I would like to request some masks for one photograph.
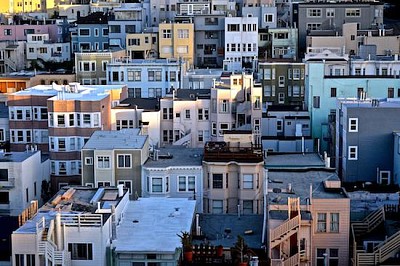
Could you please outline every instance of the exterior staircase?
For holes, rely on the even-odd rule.
[[[360,222],[358,222],[352,223],[352,229],[354,233],[354,236],[357,237],[368,233],[372,231],[385,221],[385,212],[384,207],[382,207],[371,213],[367,216]]]

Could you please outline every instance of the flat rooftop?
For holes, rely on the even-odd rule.
[[[203,152],[203,148],[187,148],[180,146],[174,146],[176,147],[160,148],[158,154],[158,160],[154,160],[154,157],[148,159],[144,165],[144,168],[161,168],[177,166],[202,166]]]
[[[343,106],[343,107],[350,108],[372,108],[376,109],[385,108],[400,108],[400,100],[395,98],[383,99],[376,99],[375,103],[373,99],[360,100],[355,98],[353,99],[339,99]]]
[[[263,215],[241,215],[239,219],[239,215],[221,214],[200,214],[199,223],[202,233],[209,243],[211,245],[217,246],[221,245],[224,247],[233,247],[237,240],[237,236],[241,235],[244,239],[247,245],[251,248],[261,248],[262,244]],[[203,243],[203,240],[198,240],[193,243],[198,244]],[[247,230],[251,230],[252,234],[244,234]]]
[[[108,150],[119,149],[142,149],[144,146],[149,136],[143,135],[139,135],[140,129],[123,129],[118,131],[113,130],[109,131],[99,130],[94,132],[82,149]]]
[[[40,151],[33,151],[29,150],[28,152],[0,152],[0,162],[16,162],[16,163],[25,161],[27,159],[35,154],[39,152]]]
[[[292,154],[275,154],[269,155],[264,159],[266,168],[271,169],[288,169],[297,168],[295,169],[304,168],[325,168],[325,163],[317,153],[294,153]]]
[[[138,200],[129,202],[125,208],[123,218],[117,228],[117,237],[115,242],[115,252],[145,253],[175,253],[177,248],[182,247],[181,240],[178,235],[183,231],[190,232],[195,213],[195,207],[196,201],[180,198],[139,198]]]

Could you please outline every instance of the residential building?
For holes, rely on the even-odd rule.
[[[249,68],[255,70],[255,66],[258,56],[258,17],[225,17],[225,48],[224,71],[240,71],[244,68]]]
[[[263,214],[263,206],[264,178],[264,166],[261,145],[253,145],[251,133],[232,132],[231,134],[225,136],[227,141],[207,142],[204,148],[203,167],[204,175],[203,190],[203,195],[204,213],[223,214]]]
[[[26,47],[26,59],[28,60],[27,64],[31,65],[33,60],[41,60],[46,62],[50,61],[59,63],[71,60],[71,48],[69,42],[61,43],[53,43],[49,41],[49,34],[28,34],[27,38]]]
[[[398,77],[400,74],[400,61],[398,55],[377,56],[374,53],[370,54],[364,54],[364,56],[359,56],[351,57],[350,66],[350,75],[361,76],[367,76],[374,75],[384,77]]]
[[[9,150],[10,141],[9,126],[9,115],[8,107],[5,102],[0,102],[0,149],[7,150]]]
[[[72,5],[70,1],[66,2],[67,3],[57,5],[57,9],[59,13],[59,17],[64,17],[68,19],[66,20],[73,22],[85,17],[90,16],[91,11],[96,13],[96,11],[91,10],[90,5],[88,4],[73,4]]]
[[[120,7],[116,7],[111,11],[112,15],[108,21],[109,27],[109,46],[121,49],[126,47],[126,34],[135,33],[139,33],[143,31],[145,26],[146,16],[145,10],[141,3],[122,3]]]
[[[306,36],[315,35],[335,35],[334,32],[342,32],[342,25],[349,23],[357,23],[359,30],[377,29],[383,27],[383,3],[370,1],[366,2],[333,2],[328,1],[315,3],[310,1],[306,2],[298,3],[298,18],[299,44],[300,54],[304,53],[306,48]]]
[[[399,146],[400,148],[400,136],[398,132],[396,131],[397,132],[393,132],[393,140],[394,138],[393,147],[393,155],[393,184],[400,185],[400,180],[399,175],[400,167],[399,163],[400,151]]]
[[[199,148],[188,148],[180,146],[174,146],[166,148],[154,148],[150,154],[149,158],[143,166],[142,180],[142,196],[147,197],[182,198],[196,200],[196,212],[203,212],[203,174],[202,161],[203,149]]]
[[[181,88],[182,80],[181,82],[182,76],[185,73],[186,63],[174,58],[164,59],[135,59],[123,58],[119,59],[115,59],[107,63],[106,72],[107,84],[127,84],[130,97],[141,98],[160,98],[170,93],[173,88]]]
[[[179,60],[183,60],[187,62],[187,68],[193,67],[194,61],[194,48],[195,44],[194,23],[159,23],[159,34],[158,38],[159,50],[159,57],[168,59],[171,58],[175,58]]]
[[[148,136],[140,135],[140,129],[123,129],[118,131],[109,131],[103,130],[95,131],[83,147],[81,153],[82,175],[82,185],[94,187],[102,187],[122,185],[128,190],[131,198],[136,198],[142,194],[142,167],[149,156],[149,143]]]
[[[258,18],[258,29],[276,29],[278,24],[277,9],[278,9],[276,5],[274,5],[273,1],[266,0],[260,1],[249,1],[244,1],[242,9],[242,17],[254,17]]]
[[[394,168],[394,149],[392,132],[398,130],[397,122],[398,116],[397,114],[400,110],[400,102],[396,99],[389,99],[383,101],[358,99],[338,100],[336,114],[336,167],[343,182],[355,183],[356,182],[368,182],[386,185],[393,184],[396,177],[393,172]],[[388,117],[392,119],[384,119]]]
[[[122,185],[118,188],[114,188],[64,187],[32,217],[12,233],[12,265],[16,266],[28,262],[35,265],[40,265],[44,262],[61,265],[108,265],[111,252],[111,241],[116,238],[116,225],[121,221],[123,211],[129,202],[128,191],[123,189]]]
[[[260,79],[263,87],[263,101],[266,105],[265,108],[271,105],[296,106],[301,110],[304,110],[305,92],[305,64],[298,62],[289,60],[287,61],[279,61],[263,62],[259,64],[259,72],[261,75]]]
[[[108,40],[109,32],[108,24],[109,16],[107,13],[99,12],[94,12],[87,16],[79,17],[76,21],[77,27],[76,25],[75,31],[71,33],[71,38],[72,52],[82,52],[95,51],[108,50],[109,46],[109,38]]]
[[[194,16],[194,27],[196,44],[195,49],[195,66],[199,68],[222,68],[224,56],[224,40],[225,36],[224,31],[224,24],[225,16],[221,14],[214,14],[200,15],[201,14]]]
[[[199,14],[210,14],[211,6],[211,2],[205,1],[193,2],[177,1],[177,11],[178,17],[181,16],[186,18],[188,17],[192,17]],[[225,3],[228,1],[224,1]]]
[[[0,74],[8,74],[12,72],[16,72],[25,69],[26,62],[25,57],[25,41],[0,41]]]
[[[9,41],[13,42],[20,41],[27,41],[28,37],[28,34],[49,34],[49,40],[53,42],[58,42],[59,36],[63,34],[58,32],[58,24],[54,24],[34,25],[25,24],[23,25],[0,25],[0,39],[3,41]]]
[[[114,8],[121,7],[121,1],[116,1],[102,0],[98,0],[96,1],[90,1],[89,6],[90,4],[90,10],[93,12],[108,12],[114,9]]]
[[[165,97],[160,100],[161,121],[160,126],[162,137],[160,144],[161,146],[174,145],[184,145],[188,147],[193,147],[202,148],[206,142],[210,140],[210,90],[200,89],[195,90],[187,89],[177,89],[172,92],[172,94]]]
[[[147,32],[143,33],[133,33],[127,34],[126,39],[126,46],[127,56],[131,59],[153,59],[158,58],[159,53],[158,50],[158,32]]]
[[[336,100],[340,98],[393,98],[398,96],[395,92],[395,88],[400,88],[399,80],[395,76],[367,75],[363,76],[355,75],[349,75],[348,63],[344,60],[336,59],[332,60],[326,60],[325,63],[321,62],[310,62],[306,64],[306,72],[305,85],[308,89],[306,97],[306,101],[307,107],[310,113],[312,134],[313,139],[320,139],[315,142],[320,142],[320,150],[327,151],[330,156],[334,154],[332,143],[332,134],[330,136],[329,121],[335,121],[336,107]]]
[[[345,190],[341,187],[341,183],[333,168],[325,168],[325,162],[321,160],[318,154],[292,154],[288,155],[275,155],[267,156],[265,163],[267,174],[267,188],[266,197],[268,202],[265,206],[267,214],[265,227],[268,231],[266,239],[268,256],[273,265],[283,264],[298,265],[349,265],[350,251],[349,247],[350,227],[350,200]]]
[[[210,112],[211,128],[211,141],[222,141],[224,138],[224,132],[231,130],[242,130],[251,131],[254,138],[253,143],[260,144],[261,134],[260,129],[262,113],[261,99],[262,97],[262,89],[261,84],[255,83],[251,74],[242,73],[240,74],[232,74],[228,72],[224,72],[221,76],[220,80],[216,82],[211,90],[211,108]]]
[[[115,265],[138,264],[151,265],[155,264],[176,266],[180,264],[183,252],[181,240],[179,236],[184,232],[191,232],[193,222],[195,218],[195,200],[172,198],[153,198],[140,198],[139,200],[129,202],[124,210],[123,217],[117,228],[117,234],[116,241],[112,244],[115,261]]]
[[[222,69],[199,69],[195,68],[197,69],[190,69],[186,71],[185,75],[183,75],[183,84],[181,88],[194,89],[209,89],[213,87],[215,80],[218,80],[221,76],[223,72]]]
[[[32,82],[33,73],[28,72],[26,75],[13,75],[11,74],[0,77],[0,91],[2,95],[7,96],[7,94],[26,89],[27,88],[32,86],[31,82]],[[6,96],[5,98],[0,101],[6,101]]]
[[[298,28],[272,28],[268,30],[270,41],[271,49],[269,52],[267,48],[267,54],[271,58],[286,58],[290,59],[297,60],[298,56],[297,52],[298,50]],[[260,33],[260,41],[262,35]]]
[[[149,8],[150,12],[149,17],[149,21],[146,21],[146,27],[157,27],[160,23],[174,21],[179,10],[178,5],[181,1],[177,0],[149,0]]]
[[[117,58],[121,58],[125,57],[125,50],[114,50],[101,51],[77,52],[76,51],[75,56],[76,81],[84,85],[100,85],[110,84],[107,81],[107,66],[113,59]]]
[[[140,128],[142,135],[148,135],[149,145],[151,147],[159,147],[161,142],[161,116],[159,99],[155,98],[132,98],[130,95],[129,98],[123,100],[111,109],[111,130],[121,130],[127,128]]]

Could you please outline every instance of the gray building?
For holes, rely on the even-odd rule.
[[[362,2],[358,1],[349,2],[329,1],[321,3],[321,1],[316,2],[298,3],[298,21],[300,54],[304,53],[306,45],[306,35],[321,35],[334,36],[338,33],[341,34],[342,30],[342,25],[346,23],[357,23],[359,30],[375,29],[383,27],[383,2]]]
[[[83,148],[81,153],[82,165],[82,185],[96,187],[100,187],[115,186],[123,184],[126,189],[128,187],[131,198],[135,198],[141,195],[141,176],[142,166],[148,158],[149,152],[148,136],[140,135],[139,129],[124,129],[117,131],[98,131],[94,132]]]
[[[389,99],[380,101],[376,100],[338,100],[336,114],[336,168],[343,182],[365,182],[378,183],[383,185],[392,184],[394,179],[393,170],[393,159],[394,149],[392,132],[398,131],[400,122],[400,101],[393,99]]]

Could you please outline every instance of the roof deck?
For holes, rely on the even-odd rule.
[[[226,162],[233,161],[247,163],[256,163],[263,162],[262,148],[261,145],[250,144],[246,145],[242,145],[238,142],[239,143],[233,143],[221,141],[219,142],[206,142],[204,149],[204,161],[209,162]]]

